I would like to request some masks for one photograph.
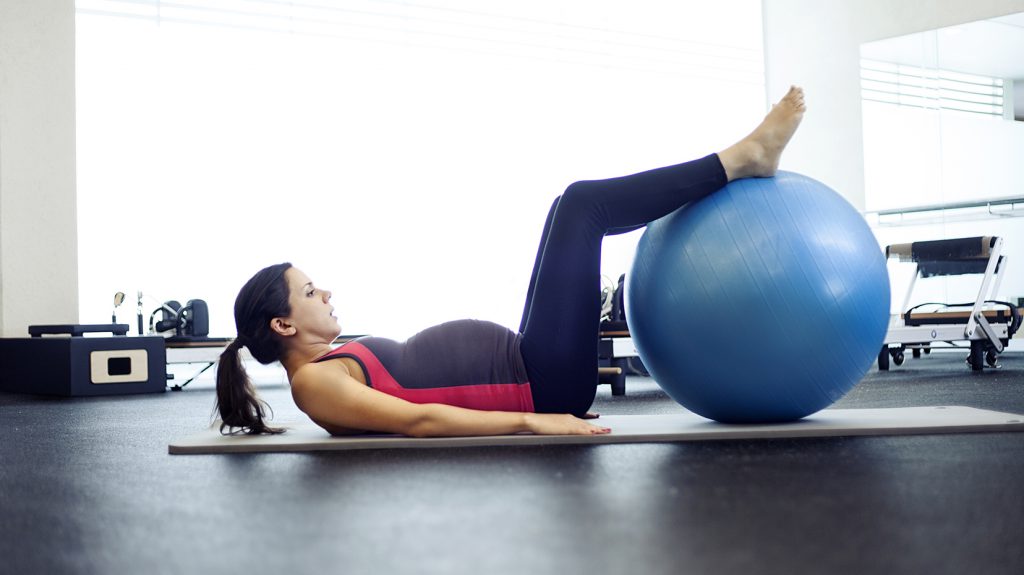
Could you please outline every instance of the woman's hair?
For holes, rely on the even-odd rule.
[[[264,408],[269,409],[268,405],[258,397],[240,357],[239,351],[242,346],[248,347],[252,356],[263,365],[280,360],[284,350],[282,340],[270,327],[270,321],[276,317],[287,317],[291,312],[289,301],[289,287],[284,273],[293,266],[289,263],[281,263],[264,268],[255,274],[241,289],[235,301],[234,314],[238,337],[221,353],[217,373],[217,408],[221,417],[221,432],[231,428],[230,433],[242,433],[254,435],[283,433],[285,429],[268,427],[264,422],[265,414]]]

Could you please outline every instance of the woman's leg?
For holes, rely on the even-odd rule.
[[[727,184],[726,174],[717,156],[713,155],[696,161],[615,179],[574,183],[557,201],[549,215],[542,248],[538,256],[523,322],[521,349],[533,389],[535,407],[540,411],[582,414],[589,408],[596,391],[600,305],[598,296],[602,239],[609,230],[642,225],[666,215],[685,204],[709,194]]]
[[[521,323],[518,331],[522,334],[525,330],[529,317],[539,269],[552,221],[561,197],[559,195],[554,201],[549,211],[544,225],[538,250],[530,280],[524,309],[521,319]],[[646,223],[643,224],[611,229],[606,232],[605,236],[627,233],[644,227]]]
[[[561,196],[556,197],[549,210],[542,231],[541,238],[533,269],[528,287],[528,291],[519,329],[519,333],[523,333],[528,322],[538,275],[542,258],[554,215],[555,215]]]
[[[543,412],[564,412],[583,415],[590,406],[596,393],[598,354],[600,256],[602,239],[609,232],[638,227],[666,215],[685,204],[708,195],[738,177],[774,175],[781,153],[801,120],[804,108],[802,92],[793,88],[753,133],[721,153],[690,162],[624,177],[574,183],[554,203],[548,215],[534,268],[521,327],[521,349],[533,390],[535,408]]]

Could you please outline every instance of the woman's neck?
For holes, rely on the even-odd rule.
[[[300,346],[287,351],[281,361],[286,370],[289,381],[300,368],[331,351],[331,345],[323,342],[318,342]]]

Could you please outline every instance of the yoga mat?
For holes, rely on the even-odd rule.
[[[288,432],[278,435],[250,436],[223,436],[216,427],[169,444],[169,454],[186,454],[253,452],[290,452],[336,450],[524,445],[597,444],[741,439],[954,433],[977,432],[1024,431],[1024,416],[960,406],[877,409],[827,409],[795,422],[776,424],[721,424],[690,413],[662,415],[603,415],[596,423],[612,428],[611,435],[563,436],[522,434],[480,437],[418,438],[387,434],[333,437],[311,422],[274,422],[275,426],[288,427]]]

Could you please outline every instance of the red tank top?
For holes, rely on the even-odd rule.
[[[531,388],[519,349],[520,335],[494,323],[472,320],[460,320],[439,325],[423,331],[402,342],[376,337],[365,337],[346,343],[315,361],[346,357],[357,361],[363,369],[369,387],[414,403],[438,403],[479,410],[534,412]]]

